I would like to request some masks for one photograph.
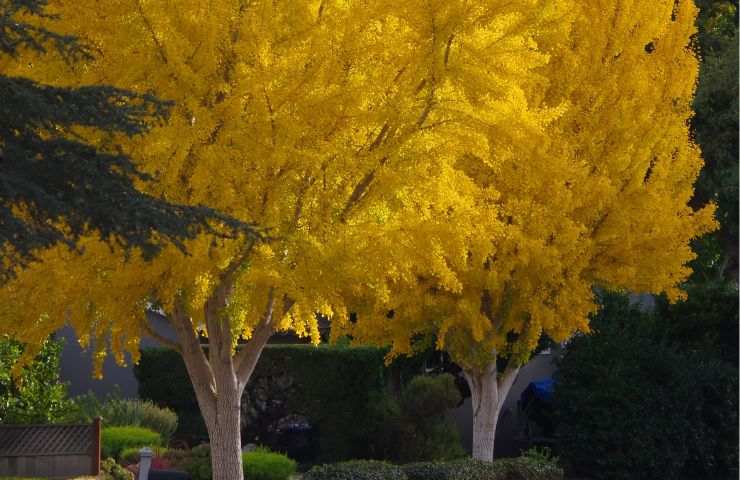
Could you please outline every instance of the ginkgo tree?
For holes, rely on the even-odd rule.
[[[10,65],[10,73],[61,86],[112,83],[135,92],[150,92],[175,103],[168,123],[142,138],[110,138],[81,128],[76,134],[93,142],[119,142],[156,182],[139,186],[148,193],[181,204],[205,204],[249,224],[262,226],[265,240],[200,237],[186,243],[187,256],[175,248],[166,248],[150,263],[90,236],[79,240],[80,253],[57,247],[38,254],[41,259],[0,290],[0,330],[29,344],[28,356],[44,337],[66,323],[74,326],[82,343],[92,346],[98,365],[109,349],[121,363],[128,351],[136,361],[139,338],[148,333],[181,352],[210,436],[214,479],[241,479],[240,397],[265,344],[275,330],[290,330],[318,341],[317,312],[347,324],[350,301],[363,297],[371,311],[393,302],[388,279],[410,284],[425,274],[429,282],[440,278],[444,289],[460,288],[447,258],[464,262],[472,240],[488,246],[490,236],[503,234],[497,206],[483,184],[458,166],[460,161],[501,156],[502,162],[516,155],[515,147],[562,115],[564,103],[529,102],[527,90],[547,80],[536,70],[546,67],[548,56],[537,45],[566,37],[568,2],[536,0],[293,1],[197,0],[154,2],[144,0],[50,1],[51,13],[59,14],[59,29],[90,43],[97,56],[74,67],[46,60]],[[146,324],[145,308],[161,308],[177,333],[176,343],[160,337]],[[200,334],[208,337],[207,352],[201,347]]]
[[[478,125],[488,142],[488,151],[460,156],[452,168],[462,176],[453,192],[467,199],[466,211],[446,200],[426,196],[418,201],[434,212],[426,234],[429,259],[408,268],[412,274],[387,276],[382,302],[349,285],[346,296],[356,295],[357,323],[335,321],[333,335],[352,334],[356,340],[393,344],[391,356],[412,353],[414,340],[427,333],[460,365],[471,391],[473,414],[473,457],[487,462],[493,459],[495,432],[502,405],[522,366],[528,361],[543,335],[561,343],[577,332],[589,332],[588,317],[596,308],[594,288],[667,294],[672,300],[683,296],[680,286],[690,273],[687,263],[694,258],[689,241],[715,228],[712,204],[697,211],[688,205],[703,161],[688,128],[697,73],[697,58],[691,46],[696,10],[691,1],[577,0],[562,19],[557,38],[533,28],[529,45],[543,56],[527,77],[524,61],[517,61],[518,115]],[[465,68],[465,59],[452,47],[447,68]],[[399,257],[389,271],[403,271],[404,260]],[[520,32],[528,27],[521,16],[514,24]],[[485,109],[484,98],[477,98],[472,105]],[[442,111],[438,121],[449,120]]]

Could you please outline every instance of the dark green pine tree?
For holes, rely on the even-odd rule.
[[[35,258],[34,253],[58,243],[64,243],[73,248],[82,233],[96,232],[104,240],[119,244],[128,250],[137,246],[145,257],[154,256],[165,244],[172,243],[183,249],[183,241],[202,233],[224,236],[257,235],[255,228],[204,206],[177,205],[141,192],[133,185],[136,180],[153,181],[115,144],[93,145],[74,135],[75,127],[92,127],[104,134],[123,134],[131,136],[145,133],[153,124],[166,120],[171,105],[150,95],[143,95],[109,86],[93,86],[71,89],[40,84],[27,79],[7,76],[0,71],[0,272],[0,284],[12,276],[14,271]],[[68,63],[90,58],[90,51],[78,39],[31,25],[20,19],[28,15],[50,17],[45,11],[47,0],[0,0],[0,56],[21,57],[24,53],[35,52],[62,56]]]

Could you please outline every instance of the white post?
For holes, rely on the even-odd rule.
[[[139,465],[138,480],[148,480],[151,464],[153,453],[151,449],[147,447],[143,447],[140,451],[140,460]]]

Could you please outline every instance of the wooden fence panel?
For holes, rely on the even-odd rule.
[[[0,425],[0,476],[28,476],[50,478],[66,478],[87,475],[98,475],[100,471],[100,419],[96,419],[92,424],[80,425]]]

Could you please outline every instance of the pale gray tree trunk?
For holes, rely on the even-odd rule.
[[[182,302],[177,302],[170,319],[177,333],[178,343],[159,340],[180,352],[183,358],[196,395],[197,401],[209,434],[213,478],[220,480],[244,480],[241,457],[241,402],[242,394],[252,374],[263,349],[273,332],[273,318],[274,296],[270,291],[265,313],[254,329],[251,339],[234,353],[231,323],[222,313],[233,286],[233,275],[238,265],[228,269],[222,274],[219,285],[206,303],[204,313],[208,335],[208,354],[205,353],[190,317],[182,306]]]
[[[468,369],[462,370],[471,392],[471,397],[473,413],[473,458],[481,461],[492,462],[494,457],[494,449],[496,429],[499,415],[508,394],[520,369],[516,367],[508,368],[502,374],[498,375],[495,360],[483,369],[479,370]]]

